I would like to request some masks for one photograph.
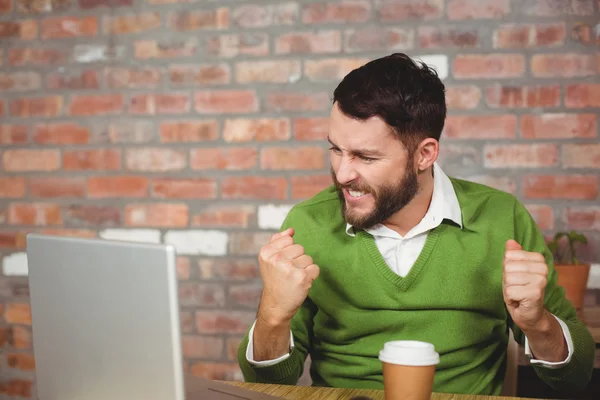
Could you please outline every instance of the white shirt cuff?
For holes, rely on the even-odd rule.
[[[559,318],[552,314],[554,318],[558,321],[562,329],[565,340],[567,344],[568,352],[567,358],[563,361],[555,362],[551,362],[540,360],[533,358],[530,346],[529,346],[527,337],[525,337],[525,354],[530,357],[530,362],[533,364],[537,364],[540,366],[552,369],[558,368],[563,366],[570,362],[573,354],[573,344],[571,336],[567,325]]]
[[[285,354],[282,356],[271,360],[255,361],[253,355],[254,351],[253,350],[253,334],[256,321],[255,321],[252,326],[249,332],[249,342],[247,347],[246,354],[247,361],[251,364],[256,366],[260,366],[264,367],[274,365],[278,363],[287,359],[290,355],[290,353]],[[290,331],[290,352],[294,348],[294,344],[293,337],[291,330]]]

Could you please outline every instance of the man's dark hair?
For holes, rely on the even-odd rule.
[[[445,88],[435,71],[422,62],[418,63],[404,53],[396,53],[369,62],[346,75],[334,92],[333,100],[344,114],[358,120],[365,120],[374,116],[379,116],[389,125],[411,154],[424,138],[433,138],[439,141],[444,125],[446,115]]]

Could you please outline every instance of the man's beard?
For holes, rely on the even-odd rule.
[[[331,173],[341,202],[343,218],[350,224],[357,229],[367,229],[383,222],[388,219],[394,214],[403,208],[414,198],[418,191],[419,187],[416,173],[413,168],[411,159],[406,168],[406,172],[402,179],[397,184],[388,186],[382,186],[377,188],[373,188],[359,182],[346,185],[341,185],[337,180],[332,168]],[[343,189],[348,189],[371,194],[375,201],[374,209],[370,213],[364,214],[360,214],[347,207]]]

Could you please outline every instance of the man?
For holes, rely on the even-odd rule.
[[[594,353],[593,339],[558,285],[552,258],[539,231],[525,207],[510,194],[464,180],[449,178],[436,163],[446,112],[444,86],[433,70],[400,53],[372,61],[348,74],[335,90],[328,137],[334,185],[295,207],[289,213],[281,230],[260,250],[259,261],[264,286],[256,321],[239,347],[239,363],[247,381],[294,384],[302,374],[306,357],[310,354],[313,385],[355,388],[382,388],[382,366],[377,353],[389,340],[418,340],[433,343],[440,356],[434,383],[434,392],[500,394],[506,366],[506,351],[510,327],[519,343],[524,344],[538,375],[553,388],[574,391],[584,388],[590,379]]]

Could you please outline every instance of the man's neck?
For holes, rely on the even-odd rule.
[[[387,220],[383,224],[387,227],[397,232],[399,235],[404,236],[413,228],[421,222],[428,210],[432,199],[434,183],[432,170],[425,171],[419,183],[419,189],[417,193],[410,203],[394,214]]]

